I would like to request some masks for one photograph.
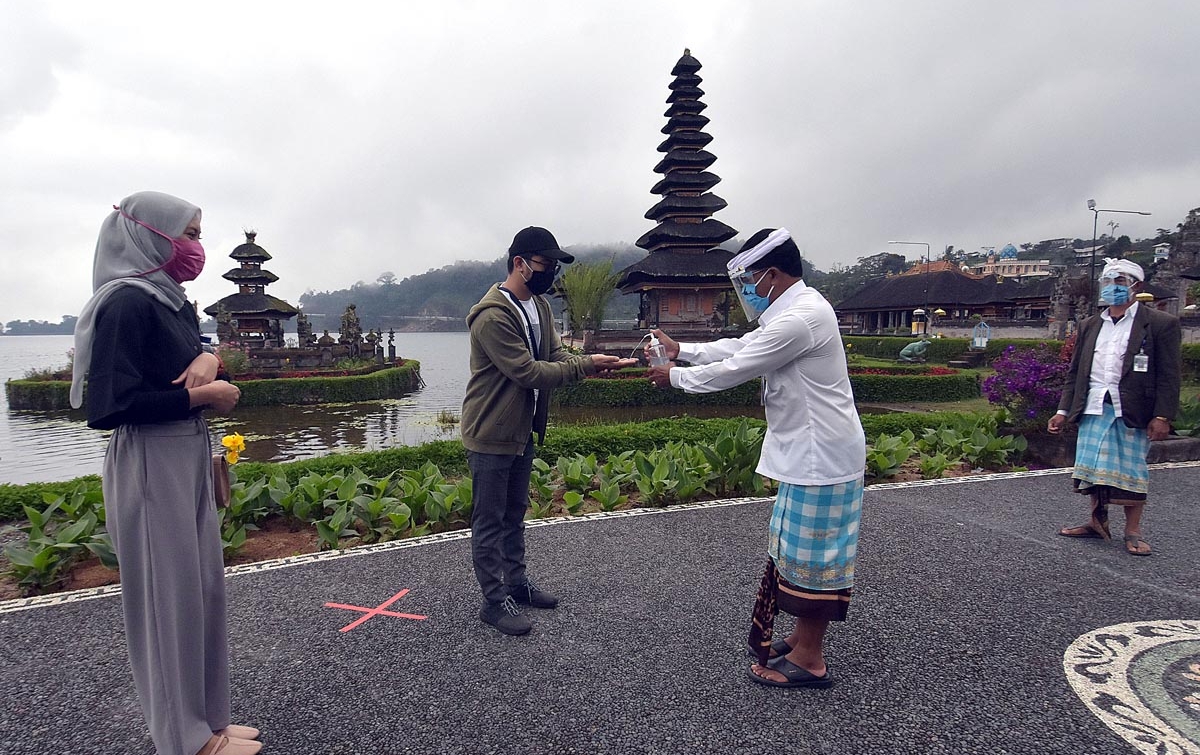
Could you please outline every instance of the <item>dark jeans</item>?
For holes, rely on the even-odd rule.
[[[529,500],[529,490],[534,451],[532,436],[523,455],[502,455],[467,452],[468,462],[472,475],[472,555],[475,573],[487,603],[500,603],[506,598],[511,586],[524,584],[527,580],[525,570],[524,518]]]

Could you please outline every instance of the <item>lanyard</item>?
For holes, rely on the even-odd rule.
[[[527,325],[527,335],[532,356],[537,361],[540,357],[540,351],[537,340],[534,334],[534,330],[532,322],[527,312],[513,292],[503,286],[499,286],[500,290],[507,294],[514,304],[525,320]]]

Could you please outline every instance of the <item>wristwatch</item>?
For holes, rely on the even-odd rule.
[[[1157,416],[1152,419],[1159,420],[1165,422],[1170,423],[1170,420],[1165,417],[1159,416]]]

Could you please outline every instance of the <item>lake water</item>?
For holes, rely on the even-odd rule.
[[[247,438],[246,460],[287,461],[324,455],[333,452],[383,448],[458,437],[458,425],[437,422],[443,409],[458,417],[468,374],[469,334],[463,333],[396,333],[397,355],[420,361],[424,387],[400,399],[340,405],[236,408],[231,416],[209,417],[214,439],[228,432],[239,432]],[[34,412],[9,410],[6,399],[0,398],[0,484],[62,480],[101,472],[108,433],[89,429],[81,412]],[[72,336],[0,336],[0,381],[23,377],[29,369],[65,367]]]
[[[398,356],[420,361],[424,387],[400,399],[333,405],[235,408],[233,415],[208,417],[215,444],[224,433],[237,432],[246,437],[245,460],[281,462],[321,456],[331,453],[369,450],[458,438],[459,426],[438,421],[444,411],[458,418],[468,376],[469,333],[396,333],[395,342]],[[88,429],[82,412],[37,412],[9,410],[5,397],[0,396],[0,484],[65,480],[101,471],[109,433]],[[65,367],[73,336],[0,336],[0,381],[23,377],[29,370]],[[761,407],[656,407],[556,408],[551,415],[555,423],[580,423],[637,421],[682,414],[700,417],[751,415],[763,418]]]

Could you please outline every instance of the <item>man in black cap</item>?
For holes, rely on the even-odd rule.
[[[533,432],[543,442],[552,388],[599,372],[633,365],[636,361],[600,354],[576,357],[563,349],[545,293],[551,289],[561,263],[573,263],[574,257],[561,249],[551,232],[541,227],[528,227],[517,233],[509,249],[506,280],[490,289],[466,317],[471,333],[470,375],[462,409],[461,434],[473,480],[472,559],[485,601],[479,618],[505,634],[525,635],[532,626],[517,604],[549,609],[557,606],[558,598],[538,588],[526,575],[524,525],[534,451]]]

